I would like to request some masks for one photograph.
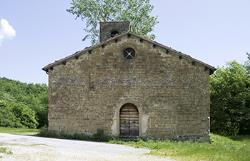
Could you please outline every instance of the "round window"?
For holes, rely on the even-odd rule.
[[[133,59],[135,56],[135,50],[132,48],[126,48],[123,52],[124,57],[127,59]]]

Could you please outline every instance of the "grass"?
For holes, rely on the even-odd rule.
[[[39,134],[40,130],[38,129],[34,129],[18,128],[12,128],[4,127],[0,127],[0,133],[6,133],[13,134],[17,134],[22,135],[20,134],[25,135],[35,135]]]
[[[109,140],[109,143],[127,145],[139,148],[148,148],[153,150],[148,154],[172,158],[178,161],[250,161],[250,136],[226,137],[218,135],[212,134],[210,135],[211,139],[211,143],[207,143],[189,142],[183,142],[155,140],[149,140],[145,141],[141,140],[137,141],[127,141],[115,139],[107,138],[103,136],[102,132],[95,134],[95,137],[91,138],[85,136],[79,135],[74,135],[70,136],[66,135],[57,135],[48,133],[46,130],[33,129],[11,128],[0,127],[0,133],[22,134],[27,135],[38,135],[48,137],[53,137],[74,139],[83,140],[101,141],[101,140],[105,141]],[[8,149],[0,146],[0,153],[12,153]]]
[[[5,147],[1,147],[0,145],[0,153],[11,154],[13,153],[7,148]]]
[[[8,148],[0,146],[0,159],[2,157],[1,153],[4,154],[12,154],[12,153]]]
[[[222,136],[211,134],[211,143],[183,142],[151,140],[145,141],[141,140],[137,141],[129,141],[113,140],[109,142],[112,143],[128,145],[135,147],[140,147],[152,149],[150,153],[151,155],[155,155],[172,158],[181,161],[250,161],[250,136],[243,136],[235,138],[224,137]]]

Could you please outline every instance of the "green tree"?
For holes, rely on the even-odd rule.
[[[40,99],[39,98],[40,102],[39,103],[40,105],[36,112],[38,122],[39,122],[38,128],[40,128],[44,126],[48,126],[48,97],[47,93],[43,95],[42,95]]]
[[[7,127],[14,127],[19,128],[24,126],[21,123],[19,118],[16,118],[16,117],[12,111],[12,109],[8,104],[6,101],[0,100],[0,126]]]
[[[18,127],[32,128],[36,128],[38,124],[35,113],[32,109],[25,105],[20,103],[14,103],[6,101],[0,100],[0,126],[9,127],[15,127],[20,128]]]
[[[4,106],[5,108],[0,109],[1,114],[7,117],[0,117],[2,122],[2,125],[0,122],[0,125],[4,126],[4,122],[9,125],[7,126],[14,127],[18,127],[23,126],[28,127],[34,127],[33,125],[37,126],[37,123],[32,119],[36,118],[34,119],[39,123],[38,127],[47,126],[48,122],[47,118],[48,104],[48,94],[47,85],[43,84],[31,84],[23,83],[18,81],[12,80],[5,78],[0,78],[0,101],[1,101],[5,102],[6,106]],[[30,118],[25,119],[25,116],[23,118],[22,112],[16,112],[20,114],[20,115],[16,115],[15,117],[11,117],[14,115],[12,110],[17,111],[21,109],[24,115],[26,114],[24,113],[31,113]],[[11,120],[10,121],[2,119],[3,118],[8,118]],[[33,112],[30,112],[32,111],[36,112],[35,113],[35,117],[33,117]],[[18,123],[16,125],[12,124],[14,122]],[[31,125],[30,126],[28,122],[26,121],[30,121]],[[25,108],[29,108],[31,111],[29,111]],[[17,108],[17,109],[13,109],[14,107]],[[12,120],[15,119],[17,120]],[[19,125],[20,122],[20,126]]]
[[[153,10],[153,6],[150,4],[150,0],[72,0],[71,7],[67,11],[71,13],[77,17],[75,18],[81,18],[83,21],[86,20],[86,25],[84,30],[89,34],[83,38],[84,41],[86,38],[90,38],[92,43],[96,43],[98,39],[99,30],[98,26],[99,22],[120,21],[130,21],[131,27],[132,32],[136,33],[142,36],[145,36],[149,38],[154,39],[155,35],[152,34],[153,28],[158,22],[156,17],[150,15],[151,11]]]
[[[36,115],[35,111],[32,110],[32,109],[25,105],[20,103],[10,103],[9,106],[11,107],[12,111],[12,112],[15,116],[16,118],[20,120],[20,124],[21,123],[23,127],[32,128],[37,128],[38,123],[36,119]]]
[[[249,74],[250,72],[250,54],[248,53],[246,53],[247,57],[247,61],[245,62],[244,66],[248,72]]]
[[[229,63],[228,63],[226,67],[219,68],[211,77],[210,81],[211,85],[211,131],[214,132],[226,135],[230,135],[245,134],[250,132],[250,81],[249,76],[246,69],[241,65],[234,61]]]

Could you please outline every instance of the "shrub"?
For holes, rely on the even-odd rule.
[[[112,138],[109,136],[104,134],[104,131],[102,129],[98,129],[96,133],[93,135],[88,135],[76,133],[77,134],[67,134],[64,132],[49,131],[47,128],[43,127],[42,129],[41,127],[40,134],[39,132],[38,136],[47,137],[57,138],[66,139],[83,140],[94,141],[103,142],[108,141]]]
[[[46,107],[42,108],[41,108],[36,111],[36,115],[39,126],[38,124],[38,128],[41,128],[42,126],[46,126],[44,127],[48,126],[48,108]]]
[[[0,104],[0,126],[7,127],[26,128],[36,128],[38,124],[35,117],[35,112],[27,106],[23,104],[17,103],[11,103],[6,101],[2,101],[1,99]]]
[[[37,135],[39,136],[46,137],[59,138],[59,137],[58,133],[52,131],[48,131],[47,127],[42,127],[40,130],[39,134]]]
[[[35,128],[37,127],[38,123],[35,116],[36,116],[34,111],[27,106],[22,104],[12,104],[12,111],[16,117],[17,118],[19,118],[21,123],[24,127],[31,128]]]
[[[94,141],[97,141],[102,142],[107,141],[111,138],[107,135],[106,136],[103,129],[97,129],[97,131],[92,137]]]
[[[10,106],[9,107],[5,101],[0,100],[0,126],[7,127],[14,127],[19,128],[23,127],[21,123],[20,124],[20,119],[16,117],[12,111],[12,108]]]
[[[230,62],[227,67],[220,68],[212,75],[210,80],[211,86],[211,131],[215,133],[226,135],[249,134],[250,130],[250,82],[249,75],[244,67],[236,62]]]

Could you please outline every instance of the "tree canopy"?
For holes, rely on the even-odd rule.
[[[90,38],[92,43],[96,43],[98,41],[99,31],[99,22],[120,21],[129,21],[131,24],[131,28],[132,32],[136,33],[142,36],[145,36],[149,38],[154,39],[155,35],[151,33],[154,27],[158,22],[156,17],[150,15],[151,11],[153,10],[153,6],[150,4],[150,0],[72,0],[71,7],[67,11],[77,16],[76,17],[86,21],[86,25],[84,30],[89,34],[82,39]]]
[[[211,88],[211,131],[217,133],[226,135],[249,134],[250,132],[250,78],[248,73],[244,66],[234,61],[228,63],[226,67],[219,68],[210,78]]]
[[[244,65],[244,66],[248,72],[249,74],[250,72],[250,53],[246,53],[248,59],[247,60]]]
[[[38,127],[47,126],[48,120],[47,122],[48,100],[48,96],[47,85],[43,84],[29,84],[16,81],[5,78],[0,78],[0,118],[1,118],[0,122],[0,126],[13,127],[23,127],[34,128]]]

